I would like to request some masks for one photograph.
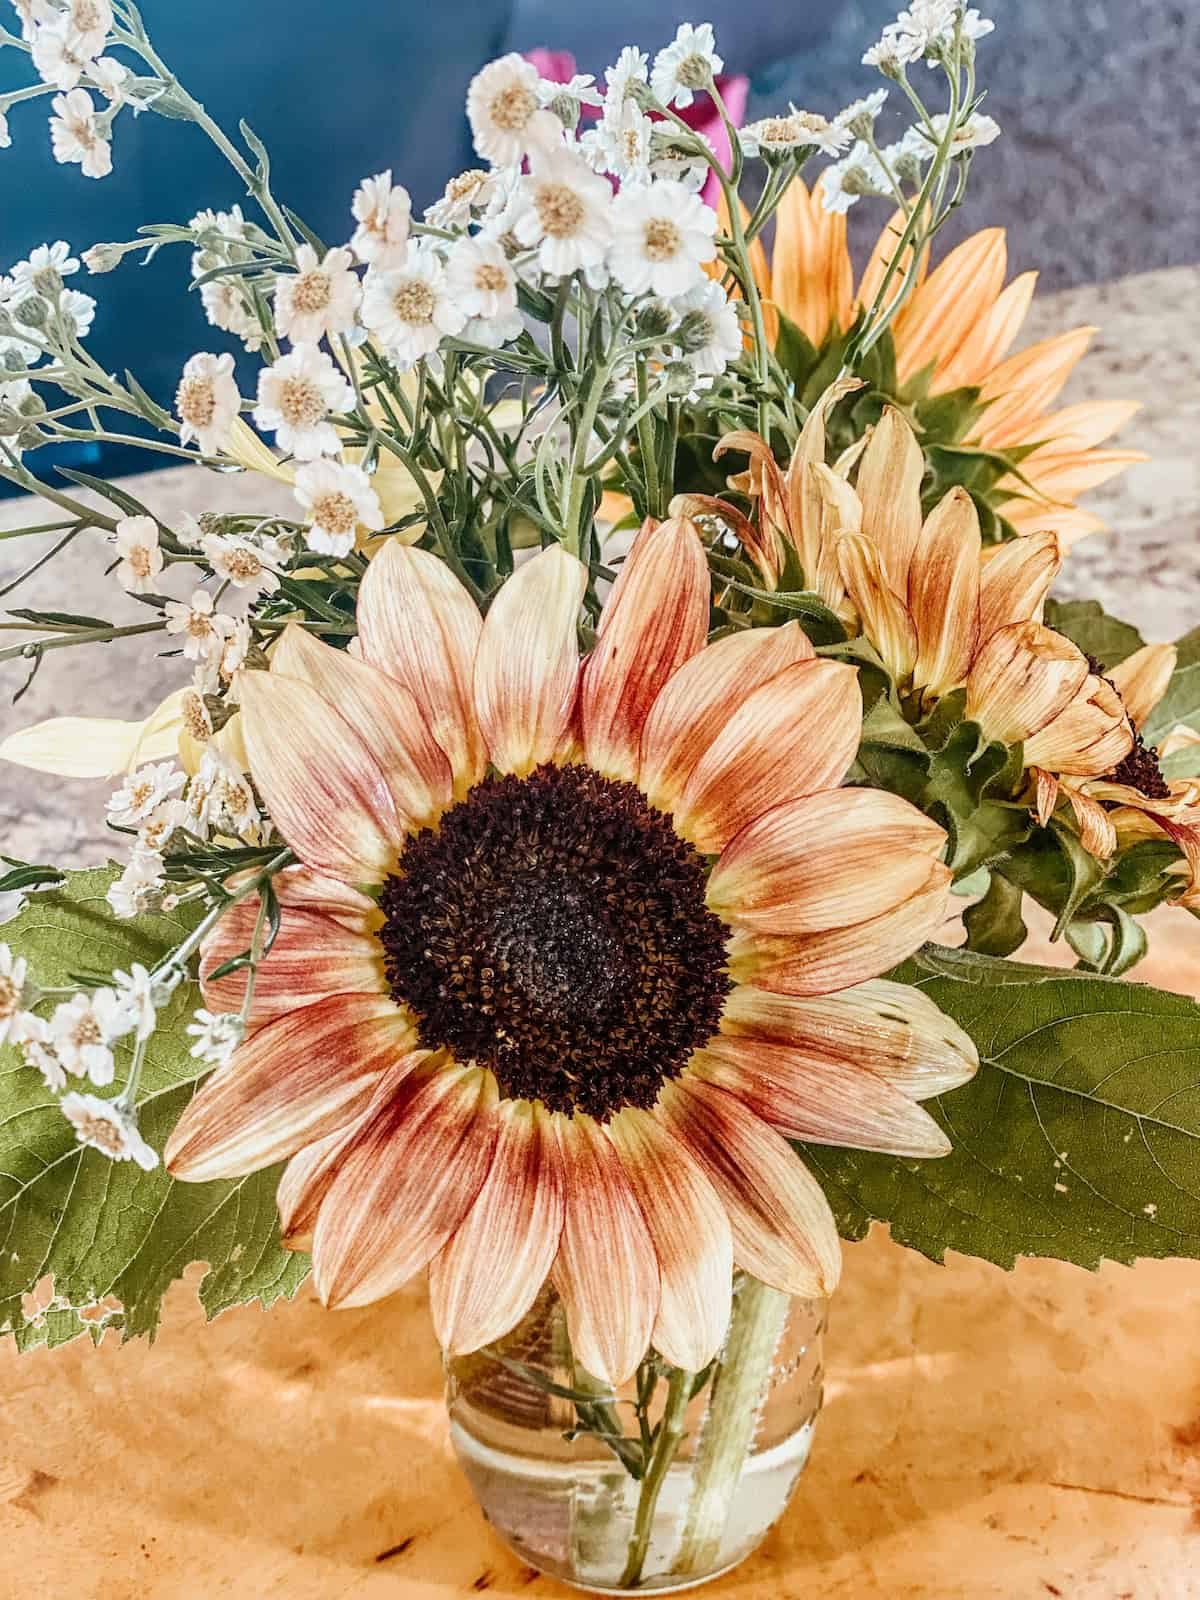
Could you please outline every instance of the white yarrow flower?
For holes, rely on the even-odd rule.
[[[22,1056],[25,1065],[36,1069],[40,1074],[46,1087],[57,1094],[65,1088],[67,1081],[65,1069],[51,1046],[51,1037],[48,1024],[31,1014],[26,1014],[24,1029],[20,1037],[14,1040]]]
[[[445,228],[464,226],[471,220],[473,212],[479,210],[486,211],[500,196],[502,186],[497,173],[476,168],[465,171],[448,180],[442,197],[425,211],[425,219],[435,226]]]
[[[26,1009],[31,997],[31,992],[27,984],[27,964],[25,958],[14,956],[7,943],[0,943],[0,1045],[17,1041],[28,1032],[25,1022],[29,1015]]]
[[[79,993],[56,1007],[49,1024],[51,1043],[63,1067],[74,1076],[83,1076],[99,1087],[112,1081],[115,1069],[112,1043],[129,1030],[113,989],[100,989],[89,993]]]
[[[308,523],[306,539],[310,548],[319,553],[343,557],[354,548],[359,526],[376,533],[385,526],[383,511],[369,478],[361,467],[323,460],[301,467],[296,474],[295,491]]]
[[[151,816],[163,802],[180,793],[186,781],[186,775],[171,763],[165,762],[147,766],[128,776],[105,804],[109,820],[119,826],[138,826]]]
[[[516,166],[536,149],[561,141],[563,129],[557,118],[541,104],[539,74],[533,64],[514,52],[488,64],[473,77],[469,86],[466,105],[475,147],[481,157],[498,167]]]
[[[821,176],[822,199],[825,211],[844,214],[864,195],[883,195],[889,192],[888,180],[876,157],[866,144],[860,141],[853,148],[848,156],[826,168]]]
[[[717,282],[707,281],[673,303],[679,320],[675,330],[684,356],[699,378],[711,378],[720,374],[741,355],[743,348],[743,333],[739,312],[740,302],[729,298]]]
[[[613,276],[631,294],[653,293],[670,299],[686,293],[704,281],[703,263],[715,258],[716,213],[684,185],[668,179],[658,179],[648,185],[624,187],[612,202],[611,212],[613,237],[609,260]]]
[[[844,108],[835,119],[835,125],[857,139],[865,139],[872,131],[876,120],[888,97],[887,89],[879,89],[866,96],[856,100]]]
[[[238,589],[246,591],[248,599],[256,599],[266,593],[274,592],[279,583],[278,575],[262,550],[247,540],[236,536],[214,534],[202,537],[201,547],[206,560],[216,575]]]
[[[158,577],[163,570],[164,560],[159,544],[159,529],[153,519],[147,516],[135,516],[118,519],[113,540],[119,560],[116,570],[117,580],[126,591],[133,594],[144,594],[154,591]]]
[[[367,275],[362,315],[369,332],[379,340],[391,358],[404,368],[434,351],[442,338],[461,332],[468,317],[448,291],[445,269],[437,253],[426,245],[412,248],[404,266]]]
[[[979,113],[966,118],[956,127],[951,144],[950,153],[952,157],[989,145],[1000,136],[1001,130],[998,123],[991,117]],[[910,140],[913,151],[922,160],[930,159],[945,136],[948,120],[947,113],[940,113],[931,118],[932,133],[918,124],[910,129],[906,141]]]
[[[649,181],[654,123],[639,108],[633,99],[622,101],[615,111],[610,107],[601,122],[582,136],[578,143],[596,170],[609,172],[626,184]]]
[[[502,247],[496,240],[484,237],[464,237],[450,251],[447,266],[447,290],[470,320],[464,336],[473,342],[498,346],[518,336],[523,326],[517,307],[517,281],[515,272]]]
[[[354,389],[328,355],[314,346],[304,345],[293,350],[260,372],[254,419],[260,428],[274,431],[278,446],[304,462],[341,451],[341,440],[329,417],[330,413],[344,413],[354,409]]]
[[[146,1172],[158,1167],[159,1156],[142,1138],[133,1119],[123,1111],[118,1101],[77,1093],[71,1093],[64,1096],[60,1104],[64,1115],[74,1128],[77,1140],[82,1145],[95,1148],[111,1160],[118,1161],[132,1160]]]
[[[230,426],[240,410],[240,397],[234,375],[234,357],[230,354],[197,353],[185,365],[176,396],[175,410],[181,421],[180,438],[183,445],[194,440],[205,455],[217,455],[227,442]]]
[[[621,51],[615,64],[604,71],[607,88],[606,101],[606,115],[613,113],[630,97],[635,84],[646,85],[649,81],[648,58],[646,53],[632,46],[625,46]]]
[[[711,24],[705,23],[696,26],[685,23],[680,25],[673,42],[656,55],[650,77],[650,87],[657,101],[683,109],[691,105],[697,92],[705,90],[723,67],[723,60],[716,54],[714,33]]]
[[[189,1051],[192,1057],[214,1066],[222,1066],[229,1060],[242,1039],[245,1026],[237,1013],[213,1013],[202,1007],[195,1010],[193,1022],[187,1025],[186,1032],[196,1040]]]
[[[351,211],[358,224],[349,245],[362,263],[380,268],[403,265],[407,252],[411,217],[411,197],[406,189],[392,183],[391,169],[364,180],[354,194]]]
[[[85,176],[96,178],[104,177],[112,171],[111,146],[97,119],[94,102],[85,90],[73,89],[67,94],[56,95],[52,101],[53,116],[49,119],[53,154],[57,163],[79,163]]]
[[[83,40],[64,17],[59,20],[46,22],[37,27],[31,41],[31,56],[34,67],[42,81],[66,92],[76,87],[90,61],[83,48]]]
[[[218,833],[234,835],[245,843],[258,845],[264,840],[261,819],[250,784],[239,768],[211,747],[205,754],[189,788],[188,801],[190,810],[189,827],[205,836],[210,828]]]
[[[15,304],[29,294],[57,293],[57,279],[74,275],[80,270],[80,260],[71,255],[71,247],[66,241],[58,240],[51,244],[47,243],[35,247],[26,258],[13,265],[10,278],[0,280],[0,284],[10,284],[7,292],[0,292],[0,303]]]
[[[99,56],[104,48],[114,24],[114,17],[110,0],[67,0],[65,10],[62,14],[67,25],[74,31],[81,49],[89,60]]]
[[[165,608],[166,622],[165,627],[168,634],[183,636],[183,653],[187,659],[195,661],[211,661],[218,655],[224,641],[233,625],[231,618],[215,612],[213,598],[207,591],[197,588],[188,602],[169,602]]]
[[[565,148],[537,153],[531,160],[531,172],[522,179],[516,195],[512,231],[520,244],[538,247],[539,264],[544,272],[553,278],[563,278],[578,270],[595,271],[601,267],[612,238],[612,192],[607,180],[590,170],[579,156]]]
[[[275,286],[275,323],[278,334],[295,344],[319,342],[324,336],[344,333],[353,328],[362,287],[353,268],[351,251],[343,248],[330,249],[320,261],[309,244],[302,244],[297,251],[296,273],[278,276]]]
[[[127,1024],[123,1032],[133,1031],[139,1043],[148,1038],[155,1028],[157,1019],[155,988],[151,975],[143,965],[133,962],[129,972],[118,970],[113,973],[115,993],[120,1016]]]
[[[740,130],[739,137],[744,153],[749,156],[785,155],[798,148],[815,148],[831,155],[837,155],[849,141],[849,135],[838,122],[831,122],[819,114],[798,110],[793,107],[788,115],[765,118],[747,125]]]

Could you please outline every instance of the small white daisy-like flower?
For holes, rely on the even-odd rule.
[[[998,123],[990,116],[976,114],[963,119],[955,129],[950,150],[951,157],[990,145],[1000,136],[1001,130]],[[912,147],[924,161],[930,159],[945,136],[948,120],[947,113],[940,113],[931,118],[931,132],[920,125],[913,125],[905,142],[911,141]]]
[[[201,547],[205,558],[217,576],[227,581],[234,587],[245,591],[251,601],[278,588],[279,576],[260,549],[247,540],[236,536],[214,534],[203,536]]]
[[[56,1007],[49,1024],[51,1043],[63,1067],[74,1076],[85,1076],[99,1087],[112,1081],[115,1069],[112,1044],[127,1030],[116,995],[112,989],[99,989],[90,993],[79,993]]]
[[[51,1045],[51,1037],[48,1024],[31,1014],[26,1014],[26,1025],[22,1036],[15,1041],[26,1066],[36,1069],[40,1074],[46,1087],[57,1094],[65,1088],[67,1081],[65,1069]]]
[[[205,754],[190,787],[188,799],[192,815],[203,829],[234,836],[249,844],[261,844],[264,836],[261,819],[251,787],[244,774],[229,760],[210,748]]]
[[[217,664],[218,676],[227,683],[231,682],[235,675],[245,664],[252,642],[252,635],[248,619],[242,618],[237,621],[224,642]]]
[[[89,75],[95,87],[111,104],[120,105],[125,102],[126,87],[131,77],[128,69],[113,57],[101,56],[89,64]],[[135,104],[135,114],[139,107]]]
[[[716,213],[682,184],[661,178],[648,185],[624,187],[611,206],[613,240],[609,259],[613,276],[630,294],[653,293],[670,299],[686,293],[704,281],[703,263],[715,258]]]
[[[60,163],[79,163],[85,176],[96,178],[104,177],[112,171],[111,146],[97,119],[94,102],[85,90],[77,88],[53,98],[50,128],[54,159]]]
[[[43,82],[52,85],[61,91],[67,91],[75,88],[89,64],[89,57],[84,48],[84,39],[69,23],[65,16],[58,20],[44,23],[36,28],[31,43],[31,56],[34,67]]]
[[[117,580],[126,591],[133,594],[144,594],[153,592],[158,577],[163,570],[164,560],[159,544],[159,529],[153,519],[147,516],[135,516],[118,519],[113,541],[120,560],[116,569]]]
[[[21,1034],[21,1019],[27,1015],[26,1008],[32,995],[27,982],[27,964],[25,958],[14,956],[7,943],[0,943],[0,1045],[15,1041]]]
[[[740,132],[739,137],[744,153],[749,156],[785,155],[798,148],[815,148],[831,155],[837,155],[849,141],[849,133],[837,122],[831,122],[820,114],[799,110],[793,107],[787,115],[767,118],[747,125]]]
[[[160,871],[162,852],[175,829],[183,824],[186,814],[186,804],[181,798],[173,797],[161,803],[139,827],[132,857],[159,858],[153,861],[146,860],[147,870]]]
[[[232,277],[213,279],[201,285],[199,292],[202,305],[207,319],[212,326],[231,333],[242,342],[247,351],[254,353],[260,349],[263,341],[263,330],[258,318],[250,308],[236,279]]]
[[[186,1032],[196,1040],[189,1051],[192,1057],[214,1066],[222,1066],[229,1060],[244,1035],[244,1025],[240,1016],[235,1013],[213,1013],[202,1007],[195,1010],[193,1022],[187,1025]]]
[[[260,372],[254,419],[260,428],[275,431],[277,445],[300,460],[307,461],[340,451],[341,440],[328,415],[348,412],[356,403],[352,386],[326,353],[309,344],[293,350]]]
[[[911,57],[901,54],[898,40],[893,33],[886,30],[880,40],[866,50],[861,59],[863,65],[876,68],[890,78],[898,78]]]
[[[497,173],[476,168],[467,170],[450,179],[447,183],[442,197],[425,211],[425,219],[436,227],[447,228],[467,225],[475,211],[485,211],[500,194],[501,186]]]
[[[105,805],[109,820],[119,826],[138,826],[153,814],[163,802],[180,793],[186,781],[186,775],[171,763],[165,762],[143,767],[127,777],[121,787],[115,791]]]
[[[699,378],[709,378],[719,375],[742,354],[743,338],[738,301],[730,299],[718,283],[707,281],[674,302],[674,307],[679,319],[675,332],[682,352]]]
[[[834,120],[837,127],[856,139],[865,139],[871,134],[876,120],[888,97],[887,89],[879,89],[864,97],[857,99],[842,110]]]
[[[211,661],[218,653],[233,624],[232,619],[214,611],[213,597],[206,591],[198,587],[187,602],[168,602],[165,608],[166,630],[171,635],[183,635],[183,653],[187,659],[195,661]]]
[[[632,99],[621,102],[615,112],[610,109],[598,126],[585,133],[579,142],[592,164],[597,170],[610,172],[625,184],[649,181],[653,124]]]
[[[706,89],[723,67],[723,60],[716,54],[714,33],[711,24],[703,23],[697,26],[684,23],[679,26],[674,41],[656,55],[650,77],[650,89],[660,103],[683,109],[691,105],[697,92]]]
[[[344,556],[354,548],[359,526],[376,533],[385,526],[384,514],[370,479],[360,466],[319,460],[300,468],[296,473],[295,493],[308,523],[306,542],[317,553]]]
[[[128,919],[158,908],[161,904],[162,892],[165,882],[162,857],[154,851],[135,849],[120,877],[114,880],[107,891],[106,899],[115,916],[121,919]]]
[[[58,240],[51,244],[47,243],[35,247],[27,257],[13,265],[10,279],[0,279],[0,283],[10,284],[7,294],[0,293],[0,302],[15,303],[29,294],[47,293],[51,295],[57,291],[57,281],[76,274],[80,269],[80,260],[72,255],[70,246],[66,241]]]
[[[391,169],[364,180],[354,194],[351,211],[358,224],[349,245],[361,262],[379,268],[402,265],[407,253],[411,216],[411,197],[403,186],[393,185]]]
[[[825,169],[821,177],[823,206],[827,212],[845,214],[863,195],[886,195],[889,191],[888,180],[876,157],[866,144],[860,141],[854,146],[849,155]]]
[[[594,74],[574,74],[569,81],[561,82],[544,79],[539,80],[539,99],[543,105],[550,106],[561,96],[596,108],[603,104],[603,97],[596,88]]]
[[[470,81],[466,103],[474,144],[480,156],[495,166],[516,166],[538,148],[552,145],[562,139],[562,126],[558,119],[540,103],[540,77],[535,66],[514,51],[486,65]]]
[[[658,131],[660,125],[657,125],[652,144],[650,172],[652,176],[671,179],[696,192],[702,190],[712,169],[707,158],[695,145],[701,145],[712,151],[712,143],[702,132],[696,132],[686,146],[669,134],[665,135]]]
[[[635,84],[645,85],[649,83],[648,57],[646,53],[632,46],[625,46],[621,51],[614,65],[604,70],[607,88],[606,101],[606,115],[615,112],[630,96]]]
[[[278,276],[275,288],[275,321],[277,332],[295,344],[318,343],[322,337],[346,332],[353,328],[362,287],[352,265],[353,260],[350,250],[343,248],[330,249],[320,261],[309,244],[302,244],[297,251],[296,273]]]
[[[538,247],[539,265],[548,276],[561,279],[578,270],[598,269],[603,262],[612,238],[612,189],[606,180],[591,170],[579,156],[564,148],[534,154],[530,173],[520,181],[511,231],[522,245]]]
[[[67,26],[73,30],[78,40],[79,46],[89,60],[101,54],[113,28],[114,18],[110,0],[68,0],[65,9],[62,14]]]
[[[64,1096],[60,1103],[64,1115],[74,1128],[77,1140],[82,1145],[96,1149],[111,1160],[118,1161],[132,1160],[145,1171],[153,1171],[159,1164],[158,1154],[143,1140],[133,1119],[124,1112],[117,1101],[73,1092]]]
[[[216,456],[227,442],[230,426],[240,410],[240,397],[234,375],[234,357],[230,354],[197,353],[188,359],[176,394],[175,409],[181,420],[180,439],[185,445],[194,439],[203,454]]]
[[[128,972],[118,970],[113,973],[115,991],[120,1014],[128,1022],[124,1032],[133,1031],[138,1041],[144,1041],[155,1029],[157,1018],[155,987],[150,974],[144,966],[133,962]]]
[[[459,307],[470,319],[465,336],[474,342],[498,346],[518,336],[523,326],[517,307],[517,277],[504,251],[496,240],[484,237],[464,237],[451,249],[447,266],[447,289]]]
[[[79,291],[67,288],[62,291],[58,300],[57,309],[63,321],[74,334],[75,338],[82,340],[91,329],[97,303],[94,298]]]
[[[436,252],[428,247],[414,247],[403,267],[368,275],[363,302],[363,319],[368,329],[397,363],[406,367],[435,350],[443,337],[461,333],[467,319],[448,291],[445,268]]]

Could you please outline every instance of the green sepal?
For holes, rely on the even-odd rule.
[[[1027,929],[1022,916],[1023,895],[1020,889],[997,872],[991,872],[987,890],[983,897],[964,912],[963,919],[967,934],[966,948],[977,953],[998,957],[1008,956],[1020,948],[1027,936]]]

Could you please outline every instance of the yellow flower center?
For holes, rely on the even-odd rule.
[[[357,526],[357,508],[352,498],[340,490],[330,490],[317,495],[312,502],[311,514],[313,522],[331,534],[343,537],[354,533]]]
[[[225,568],[229,576],[236,581],[249,581],[260,576],[263,570],[262,563],[256,553],[251,550],[239,547],[228,553],[224,560]]]
[[[318,385],[311,379],[304,377],[290,377],[283,380],[278,389],[278,407],[285,423],[293,428],[304,429],[316,427],[326,417],[326,405]]]
[[[432,323],[436,305],[436,296],[429,284],[418,278],[405,280],[392,295],[393,310],[400,320],[414,326],[428,325]]]
[[[132,548],[128,553],[125,559],[135,577],[140,579],[150,577],[152,570],[151,554],[148,547],[139,545]]]
[[[474,279],[476,288],[481,292],[490,293],[500,293],[506,288],[508,281],[507,276],[502,268],[493,263],[485,262],[477,268]]]
[[[656,262],[664,262],[673,258],[680,250],[682,243],[682,236],[678,228],[670,220],[663,218],[653,218],[645,224],[643,238],[643,248],[647,259]]]
[[[487,178],[487,174],[479,169],[471,169],[451,179],[446,185],[445,198],[451,202],[460,203],[467,200],[481,189]]]
[[[85,1142],[98,1148],[104,1153],[114,1158],[123,1154],[125,1147],[125,1140],[120,1128],[106,1118],[86,1114],[76,1119],[76,1126],[79,1138]]]
[[[183,421],[194,429],[199,430],[210,426],[215,415],[216,405],[215,389],[211,379],[204,377],[186,377],[180,383],[176,398],[176,411]]]
[[[0,1018],[7,1019],[14,1015],[20,1008],[22,997],[22,990],[10,976],[0,976]]]
[[[322,271],[314,271],[300,275],[291,286],[291,300],[294,311],[303,314],[315,314],[328,308],[331,299],[332,288],[329,276]]]
[[[182,720],[184,730],[188,736],[198,743],[205,743],[211,735],[211,724],[202,697],[193,691],[186,694],[182,707]]]
[[[85,1013],[76,1023],[69,1036],[71,1043],[79,1050],[101,1044],[103,1040],[99,1027],[91,1013]]]
[[[549,237],[559,239],[569,238],[578,231],[586,214],[586,208],[579,195],[565,183],[542,183],[535,190],[535,205],[543,231]]]
[[[537,100],[533,93],[522,84],[511,84],[494,95],[489,105],[489,117],[495,126],[505,131],[518,132],[525,128],[537,108]]]

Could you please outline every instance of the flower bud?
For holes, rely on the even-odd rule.
[[[27,327],[38,329],[45,327],[49,318],[50,310],[45,301],[33,295],[20,302],[14,309],[13,314],[17,322]]]
[[[693,309],[685,314],[675,331],[674,340],[685,354],[693,354],[703,349],[711,342],[713,335],[712,325],[709,317],[703,309]]]
[[[562,92],[549,102],[549,108],[567,130],[573,132],[578,124],[580,113],[580,102],[572,96]]]
[[[92,275],[110,272],[119,264],[123,253],[118,245],[110,243],[98,243],[82,253],[82,261]]]
[[[55,266],[49,265],[37,271],[33,276],[31,281],[37,293],[52,303],[57,301],[63,287],[63,279]]]
[[[674,361],[668,364],[665,370],[665,375],[669,395],[680,398],[686,397],[695,389],[697,380],[695,371],[687,362]]]
[[[675,314],[667,303],[659,299],[651,299],[641,306],[636,316],[636,330],[638,338],[657,338],[665,336],[671,329]]]

